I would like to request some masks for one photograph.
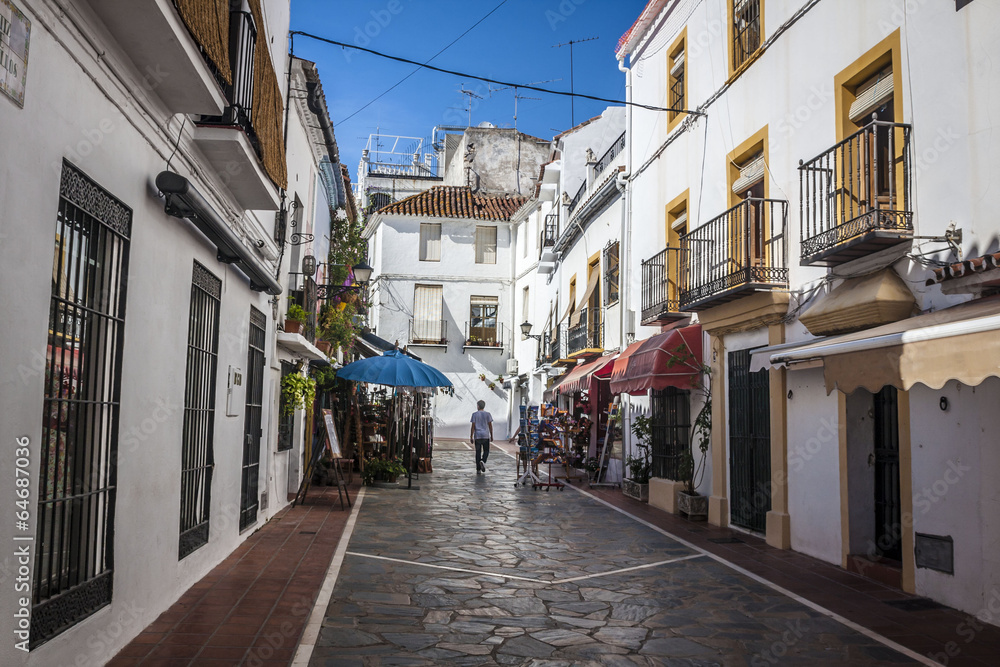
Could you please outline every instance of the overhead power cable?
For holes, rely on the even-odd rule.
[[[400,85],[456,43],[504,5],[509,0],[502,0],[499,4],[475,23],[444,47],[415,69],[370,101],[342,120],[338,122],[338,125],[343,123],[352,118],[391,91]],[[311,36],[304,33],[298,33],[307,36]]]
[[[554,95],[579,98],[602,102],[631,106],[653,111],[681,113],[704,117],[706,113],[693,110],[662,107],[577,93],[551,90],[525,84],[499,80],[472,74],[459,72],[442,68],[401,57],[395,56],[352,44],[326,38],[301,31],[292,31],[290,35],[299,35],[344,48],[350,48],[395,61],[419,66],[433,71],[465,78],[473,79],[504,86],[509,86]]]

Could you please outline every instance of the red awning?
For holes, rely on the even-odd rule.
[[[590,362],[579,365],[571,371],[557,389],[558,394],[570,394],[580,391],[589,391],[591,378],[606,379],[610,377],[615,355],[601,357]]]
[[[616,362],[611,381],[611,391],[616,394],[625,393],[636,395],[645,394],[648,389],[660,390],[670,386],[682,389],[695,388],[701,373],[702,355],[702,331],[700,325],[692,325],[656,335],[629,347],[619,359],[628,355],[623,366]]]

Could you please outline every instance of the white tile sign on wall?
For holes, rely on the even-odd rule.
[[[11,0],[0,0],[0,91],[7,95],[23,108],[24,95],[27,72],[28,50],[30,35],[30,22],[25,15],[12,4]]]

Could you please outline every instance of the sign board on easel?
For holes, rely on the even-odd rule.
[[[322,410],[327,433],[327,448],[332,458],[343,458],[340,448],[338,439],[335,428],[331,409],[326,409]]]

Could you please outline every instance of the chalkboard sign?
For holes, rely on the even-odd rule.
[[[324,408],[323,413],[328,439],[327,437],[327,446],[332,458],[343,458],[341,453],[332,415],[332,410]]]

